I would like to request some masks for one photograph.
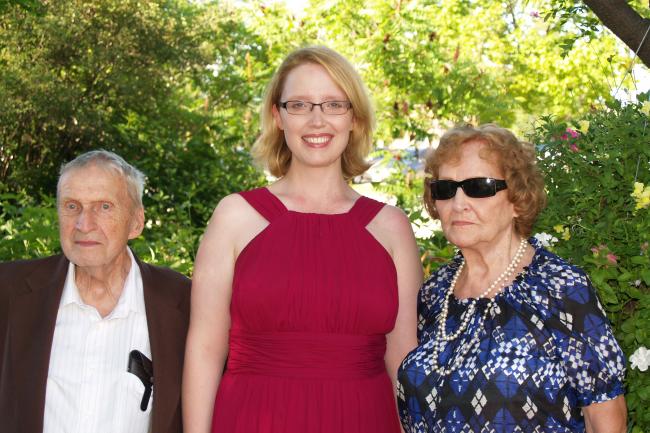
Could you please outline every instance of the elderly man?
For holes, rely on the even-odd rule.
[[[139,262],[127,246],[127,241],[141,235],[144,224],[144,212],[141,200],[144,182],[143,174],[114,153],[101,150],[85,153],[62,167],[57,189],[57,201],[61,243],[63,254],[41,259],[0,264],[0,431],[7,433],[78,433],[103,432],[162,433],[181,431],[180,389],[184,346],[188,323],[190,280],[175,272]]]

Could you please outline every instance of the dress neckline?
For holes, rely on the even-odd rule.
[[[279,204],[283,210],[289,213],[300,215],[311,215],[329,217],[343,216],[351,214],[360,204],[365,197],[366,196],[361,195],[357,198],[351,207],[345,212],[327,214],[329,213],[304,212],[293,210],[288,209],[284,203],[273,193],[272,193],[268,187],[261,188],[272,198],[272,200]]]

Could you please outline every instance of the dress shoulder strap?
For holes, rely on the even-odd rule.
[[[271,222],[279,216],[287,212],[287,210],[283,203],[269,191],[266,187],[264,187],[246,191],[244,191],[239,193],[254,209],[268,221]]]
[[[349,213],[354,218],[364,227],[370,222],[385,205],[385,204],[376,200],[364,196],[360,196],[357,200],[351,209]]]

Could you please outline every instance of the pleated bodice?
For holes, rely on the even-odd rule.
[[[365,227],[384,206],[380,202],[361,196],[348,212],[340,214],[320,214],[291,211],[265,187],[240,194],[270,223],[243,249],[236,261],[232,287],[230,345],[228,363],[218,391],[213,424],[215,432],[308,432],[394,433],[399,431],[392,386],[385,369],[386,334],[394,328],[398,305],[396,270],[390,255]]]

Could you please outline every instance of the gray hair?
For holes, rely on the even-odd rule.
[[[136,207],[143,208],[142,199],[145,181],[145,175],[139,170],[125,161],[122,157],[112,152],[101,149],[87,152],[80,155],[71,161],[62,165],[59,174],[59,180],[57,186],[57,199],[58,199],[60,184],[64,174],[72,170],[82,168],[92,164],[102,168],[110,169],[115,171],[124,178],[127,184],[127,192],[133,203]]]

